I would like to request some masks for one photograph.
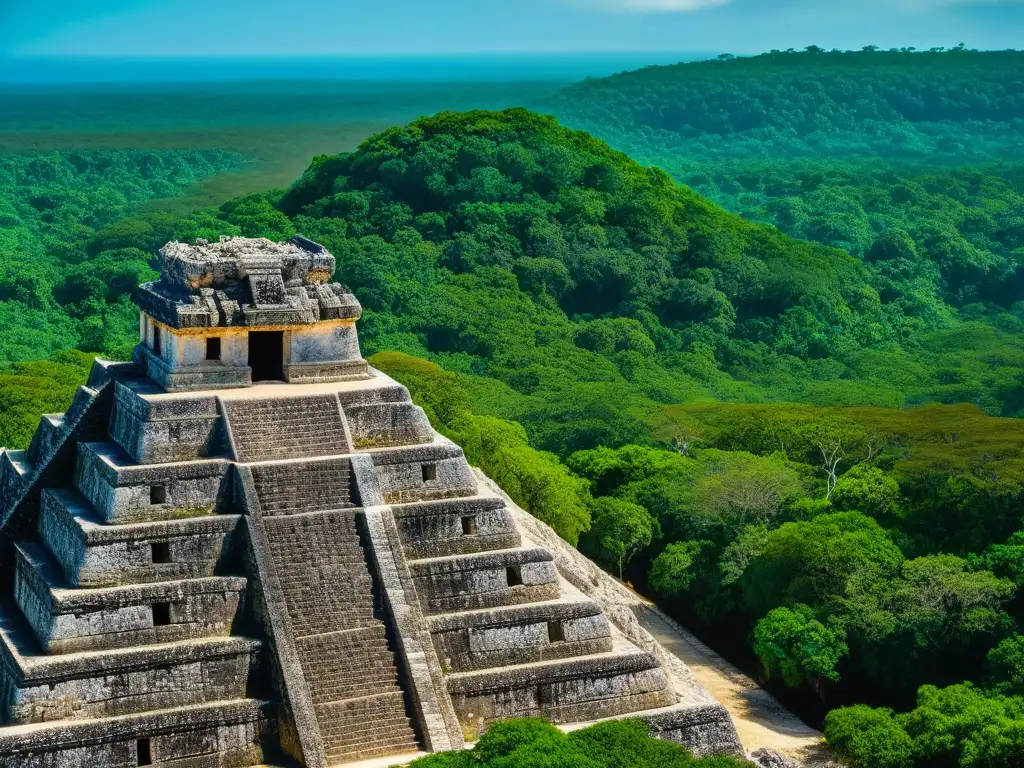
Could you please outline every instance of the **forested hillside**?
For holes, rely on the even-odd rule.
[[[828,52],[812,47],[804,51],[650,68],[583,83],[563,91],[553,103],[558,115],[572,126],[585,128],[635,158],[667,169],[676,179],[747,219],[771,223],[790,235],[843,249],[863,262],[884,306],[898,307],[903,330],[913,335],[914,358],[943,373],[921,394],[908,392],[907,404],[930,399],[973,402],[992,414],[1019,415],[1019,378],[997,361],[1020,361],[1019,320],[1024,314],[1020,266],[1024,257],[1024,166],[1019,164],[1024,142],[1024,53],[962,50]],[[872,357],[843,356],[849,375],[861,380],[872,377]],[[919,379],[921,372],[908,357],[896,354],[891,363]],[[818,402],[840,402],[829,395]]]
[[[654,168],[645,168],[602,142],[526,110],[439,114],[371,137],[354,153],[319,157],[290,189],[254,194],[184,217],[146,213],[83,230],[71,241],[86,278],[106,262],[125,280],[83,281],[80,295],[54,283],[51,299],[84,324],[126,301],[128,273],[166,240],[238,234],[284,239],[298,232],[326,245],[337,257],[337,273],[366,307],[360,335],[372,363],[405,382],[439,428],[519,502],[609,569],[635,582],[777,688],[811,717],[850,701],[910,706],[920,685],[971,681],[994,687],[955,699],[971,707],[1001,707],[988,755],[1007,757],[1024,719],[1012,705],[1019,653],[1017,584],[1023,579],[1020,508],[1024,495],[1024,421],[987,414],[1017,414],[1021,407],[1022,320],[994,298],[979,311],[949,293],[940,266],[893,236],[878,258],[806,241],[724,211]],[[931,753],[907,751],[900,762],[873,762],[856,739],[869,732],[874,744],[906,744],[934,736],[933,721],[911,727],[880,712],[841,709],[828,720],[835,744],[867,765],[934,765]],[[977,290],[999,292],[1005,272],[978,277]],[[956,733],[944,742],[954,761],[970,746]],[[856,717],[877,719],[879,730],[860,729]],[[66,346],[91,347],[80,336]]]
[[[953,49],[882,51],[869,47],[857,52],[826,51],[812,45],[804,51],[777,51],[750,57],[722,56],[717,60],[650,67],[605,78],[590,79],[562,91],[552,102],[563,122],[590,130],[637,159],[663,159],[674,169],[681,158],[734,159],[741,157],[831,157],[835,159],[881,156],[899,162],[915,159],[963,161],[966,156],[982,161],[1018,155],[1024,141],[1021,129],[1024,122],[1024,52]]]

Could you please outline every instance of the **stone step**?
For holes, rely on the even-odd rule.
[[[23,541],[16,544],[15,598],[41,645],[52,653],[92,650],[228,635],[248,584],[244,577],[211,577],[113,587],[74,589],[52,556],[38,541]]]
[[[29,478],[33,476],[36,468],[29,458],[27,451],[0,449],[0,503],[3,509],[10,509],[25,490]]]
[[[352,480],[351,465],[348,459],[332,459],[303,462],[275,463],[252,466],[253,480],[263,513],[270,516],[352,508],[358,506],[357,494]]]
[[[318,705],[316,712],[329,763],[345,757],[349,759],[368,749],[382,749],[381,755],[392,754],[391,750],[416,744],[415,734],[406,713],[404,698],[399,690],[392,693],[369,696],[354,700]]]
[[[348,746],[327,752],[326,756],[331,766],[340,766],[348,763],[376,758],[391,757],[418,752],[420,748],[414,740],[401,739],[383,744],[373,739],[365,745],[357,748]]]
[[[239,637],[214,638],[140,647],[74,653],[52,656],[41,650],[31,629],[13,602],[0,604],[0,656],[8,673],[5,705],[13,723],[91,719],[246,696],[249,672],[261,646],[258,640]]]
[[[340,404],[335,394],[299,397],[249,398],[231,398],[223,400],[237,461],[247,463],[344,454],[350,452],[351,448],[342,419]]]
[[[372,677],[360,682],[353,682],[349,685],[333,688],[322,686],[311,686],[311,693],[315,706],[333,704],[387,692],[400,691],[397,674],[384,675],[383,670],[380,677]]]
[[[37,530],[43,542],[59,563],[71,586],[98,587],[214,576],[233,546],[241,521],[240,515],[215,515],[154,522],[112,525],[104,524],[85,497],[72,489],[43,489]]]
[[[361,546],[355,527],[356,512],[342,511],[302,515],[264,518],[263,524],[271,557],[279,565],[277,569],[282,592],[296,637],[325,635],[375,623],[372,577],[364,556],[360,561],[336,551],[339,546]]]

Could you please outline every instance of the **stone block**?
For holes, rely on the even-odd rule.
[[[374,450],[370,452],[378,478],[380,488],[386,503],[397,504],[476,495],[477,491],[476,481],[461,449],[453,443],[437,435],[434,443],[430,445]]]
[[[97,589],[72,589],[58,565],[41,546],[23,541],[17,548],[15,599],[42,647],[52,653],[118,648],[126,645],[171,642],[188,639],[228,635],[238,615],[240,604],[247,585],[245,578],[217,577]]]
[[[130,456],[137,462],[147,464],[194,460],[227,455],[227,448],[216,398],[210,395],[168,394],[151,382],[115,382],[115,398],[110,425],[110,436]]]
[[[483,729],[496,720],[520,717],[544,717],[555,723],[584,722],[622,714],[670,706],[675,703],[675,696],[655,656],[640,652],[589,656],[584,658],[522,665],[496,670],[452,674],[447,681],[456,711],[464,727]]]
[[[237,546],[235,536],[241,520],[239,515],[218,515],[148,523],[111,526],[103,524],[80,494],[67,489],[47,489],[42,492],[38,531],[41,539],[55,556],[70,584],[81,587],[109,586],[212,576],[226,568]]]
[[[427,444],[433,442],[435,434],[422,408],[411,403],[385,403],[353,405],[345,407],[345,414],[352,434],[355,447],[361,449],[398,446]]]
[[[139,464],[111,443],[81,443],[79,447],[74,480],[76,487],[91,505],[100,521],[118,523],[142,522],[210,515],[231,508],[232,483],[229,476],[230,464],[222,459],[161,464]]]
[[[560,593],[557,573],[550,554],[542,549],[511,549],[488,553],[413,561],[410,566],[425,613],[442,613],[471,610],[557,599]]]
[[[513,665],[591,655],[610,652],[613,647],[610,626],[599,605],[590,601],[557,601],[465,613],[449,614],[432,618],[430,622],[433,641],[439,657],[448,671],[458,672],[496,668]]]
[[[409,504],[393,505],[392,510],[405,553],[410,559],[418,559],[520,547],[521,540],[513,519],[501,498],[493,496],[475,496]]]

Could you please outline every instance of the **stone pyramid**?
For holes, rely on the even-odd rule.
[[[362,360],[355,328],[361,309],[353,295],[331,279],[335,260],[324,248],[301,237],[284,244],[241,238],[165,246],[161,279],[139,288],[141,340],[130,363],[98,362],[66,414],[44,415],[29,450],[0,453],[0,766],[13,768],[232,767],[272,764],[319,768],[374,758],[460,748],[500,717],[543,716],[560,725],[633,715],[645,718],[653,734],[683,742],[698,752],[739,750],[735,730],[723,707],[673,681],[656,647],[610,616],[557,568],[555,553],[524,532],[509,501],[469,467],[460,448],[434,431],[406,389]]]

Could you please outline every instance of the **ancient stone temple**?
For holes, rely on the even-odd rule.
[[[403,386],[368,366],[361,356],[355,326],[362,308],[352,294],[331,279],[335,260],[324,248],[298,236],[286,244],[243,238],[165,246],[161,278],[139,289],[141,340],[130,363],[99,362],[65,414],[44,415],[29,450],[0,453],[0,766],[14,768],[231,767],[270,764],[320,768],[376,757],[461,748],[496,719],[539,714],[560,725],[638,714],[656,735],[681,741],[699,752],[737,750],[736,732],[726,711],[669,665],[651,638],[586,594],[590,585],[562,566],[557,543],[542,546],[518,509],[468,465],[460,448],[435,432]]]

